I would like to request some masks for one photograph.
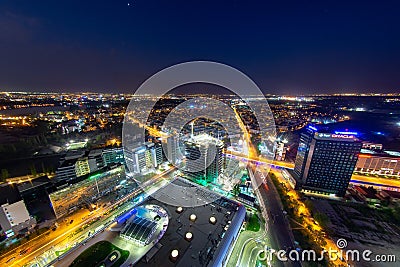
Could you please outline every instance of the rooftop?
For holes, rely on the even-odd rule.
[[[127,225],[121,233],[121,235],[123,235],[139,241],[144,243],[153,232],[157,225],[156,222],[147,219],[136,215],[130,223],[129,221]]]
[[[0,184],[0,204],[11,203],[9,204],[14,203],[22,199],[18,191],[18,190],[17,186],[13,184],[11,185],[4,183],[5,184]]]
[[[166,209],[170,217],[169,223],[166,232],[159,242],[159,250],[153,255],[149,255],[145,257],[135,265],[139,267],[146,266],[176,266],[180,267],[195,266],[207,266],[215,260],[221,247],[226,245],[225,237],[230,236],[236,227],[229,226],[238,224],[238,212],[239,208],[245,209],[242,205],[228,199],[221,197],[208,204],[208,190],[199,187],[198,195],[195,198],[206,204],[195,207],[183,207],[161,203],[157,200],[151,197],[147,202],[161,206]],[[184,187],[192,186],[181,179],[177,179],[173,183],[176,189],[178,184],[182,189],[185,193]],[[163,193],[171,195],[171,191],[173,187],[166,186],[166,189],[159,189],[158,195]],[[170,258],[171,252],[175,250],[179,253],[174,263]],[[184,193],[176,192],[173,196],[177,198],[186,197]],[[204,194],[204,199],[201,194]]]
[[[202,133],[204,134],[195,135],[191,137],[188,141],[189,142],[190,142],[201,145],[207,145],[211,143],[213,143],[217,145],[223,145],[223,143],[222,141],[215,138],[207,134]]]
[[[385,151],[387,150],[379,151],[379,152],[367,149],[361,149],[361,154],[366,155],[364,156],[368,158],[371,157],[381,157],[396,158],[396,159],[400,158],[400,152],[394,151]]]

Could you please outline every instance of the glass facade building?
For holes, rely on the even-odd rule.
[[[348,134],[342,134],[320,133],[316,130],[308,128],[301,136],[298,152],[295,163],[294,174],[303,191],[307,191],[334,194],[341,197],[345,195],[347,188],[358,159],[362,144],[354,135]]]
[[[184,173],[193,180],[202,180],[207,183],[210,182],[215,182],[222,171],[223,165],[223,158],[222,152],[224,147],[223,142],[206,134],[202,134],[193,137],[186,142],[185,143],[185,153],[187,160],[185,168]]]

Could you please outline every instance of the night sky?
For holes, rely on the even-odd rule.
[[[147,78],[159,70],[177,63],[194,60],[211,60],[227,64],[239,69],[251,77],[265,93],[285,93],[300,94],[342,92],[400,92],[400,1],[394,1],[304,1],[300,0],[294,1],[158,1],[148,0],[126,1],[93,1],[1,0],[0,5],[0,91],[29,91],[60,92],[88,91],[99,92],[133,92]]]

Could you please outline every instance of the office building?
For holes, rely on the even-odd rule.
[[[88,159],[87,157],[83,157],[78,159],[75,164],[75,169],[76,177],[79,177],[90,173],[90,169]]]
[[[86,153],[85,151],[81,150],[73,150],[68,152],[65,156],[65,157],[60,160],[60,164],[56,171],[56,180],[59,181],[68,181],[77,178],[77,172],[76,163],[78,159],[84,157]]]
[[[189,140],[185,142],[185,154],[187,159],[185,168],[184,173],[190,178],[194,180],[200,180],[206,183],[209,182],[215,182],[218,177],[221,173],[223,168],[223,157],[222,153],[223,149],[223,142],[206,134],[201,134],[196,136],[192,136]]]
[[[88,157],[82,157],[77,159],[75,158],[71,159],[67,159],[62,162],[56,171],[56,180],[59,181],[69,181],[74,179],[88,174],[91,172],[89,164]]]
[[[166,143],[166,156],[168,160],[170,163],[175,165],[180,163],[181,158],[179,152],[179,141],[178,136],[174,135],[172,135],[168,137]]]
[[[128,169],[131,173],[135,173],[137,174],[145,172],[147,170],[146,161],[146,149],[143,145],[139,147],[133,148],[134,149],[126,148],[124,149],[126,165],[127,165]]]
[[[157,168],[163,161],[162,149],[161,145],[157,143],[147,142],[145,143],[146,151],[146,164],[148,167],[149,168]]]
[[[296,185],[301,188],[304,192],[315,192],[327,194],[334,194],[341,197],[345,195],[350,179],[356,165],[359,153],[362,146],[361,142],[357,139],[355,133],[328,133],[318,132],[318,129],[310,125],[306,130],[306,132],[301,134],[300,142],[295,163],[294,174],[297,181]]]
[[[126,165],[131,173],[141,174],[145,174],[158,168],[163,161],[162,146],[157,143],[147,142],[142,145],[132,148],[124,148],[124,154]]]
[[[64,160],[60,165],[56,171],[56,180],[59,181],[67,181],[75,179],[77,177],[76,174],[75,167],[76,159],[67,159],[69,160]]]
[[[30,216],[23,200],[12,203],[6,203],[0,206],[0,223],[2,230],[6,233],[7,237],[11,237],[17,234],[21,233],[25,233],[32,229],[36,224],[36,220]]]
[[[383,149],[383,145],[378,143],[368,142],[364,141],[366,142],[362,142],[362,147],[363,149],[376,150],[381,150]]]
[[[103,161],[106,166],[113,164],[121,164],[125,162],[124,159],[124,152],[122,147],[118,147],[118,148],[105,149],[102,153]]]
[[[90,172],[94,172],[101,169],[105,166],[104,161],[102,155],[102,150],[100,149],[94,149],[96,150],[91,150],[88,155],[88,161]]]
[[[157,165],[156,167],[157,167],[164,162],[163,149],[161,144],[160,143],[156,143],[155,146],[155,161]]]
[[[400,156],[391,155],[385,152],[378,153],[371,151],[362,150],[357,162],[355,170],[355,173],[364,174],[380,175],[385,176],[396,178],[400,178]]]
[[[281,140],[282,139],[278,139],[276,145],[275,160],[282,161],[284,161],[285,160],[287,148],[286,145],[289,142],[285,139]]]

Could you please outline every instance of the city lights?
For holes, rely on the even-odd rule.
[[[1,71],[0,116],[0,266],[39,267],[43,266],[96,267],[116,266],[159,267],[188,266],[227,267],[317,266],[346,267],[372,266],[399,266],[400,240],[400,103],[398,64],[400,27],[398,21],[399,1],[352,1],[289,3],[278,1],[204,1],[193,5],[172,1],[96,1],[69,1],[67,5],[54,1],[49,5],[41,1],[2,1],[0,12]]]

